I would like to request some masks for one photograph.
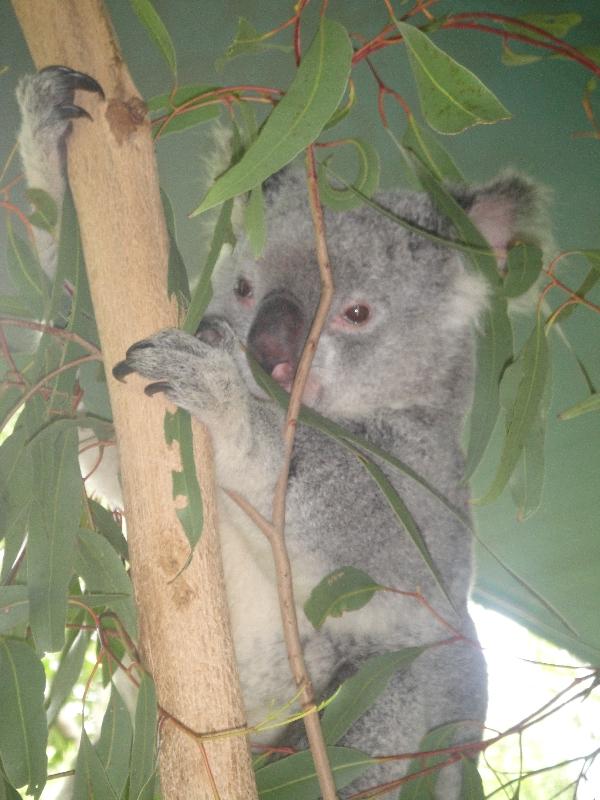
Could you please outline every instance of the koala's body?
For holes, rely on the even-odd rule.
[[[407,669],[396,672],[383,694],[339,742],[375,755],[414,752],[427,731],[444,723],[465,720],[457,737],[463,742],[480,738],[486,710],[486,668],[466,606],[472,578],[472,534],[425,489],[382,461],[380,466],[411,511],[452,601],[450,605],[374,480],[351,452],[316,431],[298,426],[286,505],[286,530],[305,656],[317,691],[322,698],[372,656],[416,645],[431,645]],[[436,244],[365,207],[343,213],[326,212],[327,239],[336,288],[332,307],[317,349],[304,398],[309,406],[406,462],[458,508],[468,511],[460,437],[472,390],[473,356],[472,330],[488,299],[485,281],[470,272],[457,251]],[[284,412],[255,386],[240,341],[282,386],[289,388],[318,300],[319,284],[312,227],[303,180],[288,170],[272,178],[266,187],[268,244],[257,260],[243,237],[217,273],[210,316],[195,338],[177,330],[163,331],[130,349],[116,373],[121,377],[134,370],[159,385],[168,397],[207,424],[212,434],[219,486],[239,492],[268,519],[283,455],[282,432]],[[234,502],[221,491],[219,514],[227,589],[243,691],[250,722],[258,722],[272,705],[287,702],[294,694],[279,619],[271,552],[263,535]],[[26,176],[57,196],[65,178],[45,174],[40,155],[61,144],[68,121],[56,109],[72,102],[73,80],[56,98],[56,76],[50,72],[24,79],[18,92],[24,118],[21,139]],[[536,213],[536,191],[526,180],[508,175],[484,187],[459,191],[456,196],[499,254],[531,225]],[[378,592],[363,609],[329,620],[316,632],[301,609],[313,588],[328,574],[346,565],[362,569],[379,584],[407,593]],[[433,232],[450,237],[451,228],[426,195],[392,191],[377,198],[383,206]],[[353,783],[353,791],[403,775],[407,761],[390,761]],[[443,768],[434,795],[441,800],[456,800],[461,794],[459,766]],[[62,159],[56,154],[45,165],[62,172]]]

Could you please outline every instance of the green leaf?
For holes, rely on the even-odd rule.
[[[46,721],[43,704],[44,698],[45,676],[43,666],[31,647],[21,641],[0,637],[0,733],[0,755],[4,772],[12,785],[18,788],[27,784],[27,793],[39,797],[46,781],[47,760],[46,755],[47,734]]]
[[[376,191],[379,183],[380,167],[379,157],[375,148],[369,143],[360,139],[345,139],[342,144],[352,144],[358,159],[358,171],[353,186],[369,198]],[[362,205],[361,197],[355,192],[347,188],[343,189],[334,187],[328,182],[325,169],[323,164],[319,164],[317,168],[319,183],[319,191],[321,202],[325,205],[337,211],[346,210]]]
[[[561,420],[567,420],[575,418],[583,414],[595,411],[600,411],[600,393],[594,393],[585,399],[563,411],[557,416]]]
[[[153,793],[156,770],[156,738],[157,710],[155,690],[153,682],[149,675],[144,673],[140,682],[135,717],[135,723],[132,747],[130,775],[129,796],[130,800],[153,800]]]
[[[168,120],[153,126],[153,136],[162,138],[167,135],[175,133],[180,133],[198,125],[207,123],[219,117],[222,111],[220,104],[207,104],[179,111]]]
[[[72,575],[73,554],[82,506],[82,482],[77,459],[78,447],[77,430],[71,429],[58,432],[54,437],[41,444],[35,442],[31,443],[35,493],[30,513],[27,568],[31,628],[38,648],[47,651],[55,651],[63,648],[69,583]]]
[[[264,199],[261,186],[258,186],[251,190],[248,201],[245,206],[244,221],[245,230],[251,247],[254,258],[259,258],[264,248],[266,240],[266,229]]]
[[[72,641],[66,644],[61,655],[59,665],[53,677],[48,697],[46,714],[48,727],[53,724],[61,708],[69,697],[82,669],[86,651],[89,644],[91,635],[89,631],[81,630]]]
[[[195,84],[178,87],[174,93],[171,92],[158,95],[147,101],[148,110],[153,113],[169,112],[191,101],[199,101],[212,95],[216,87],[211,85],[203,84]]]
[[[95,532],[80,528],[76,542],[75,561],[75,569],[85,582],[87,592],[110,595],[115,598],[108,606],[117,614],[132,640],[137,639],[137,626],[135,608],[133,601],[131,581],[119,556],[104,537]]]
[[[324,130],[328,130],[334,127],[347,116],[355,104],[356,100],[356,92],[353,81],[348,81],[348,99],[338,107],[332,116],[324,127]]]
[[[29,319],[38,320],[40,316],[35,307],[27,304],[20,296],[7,294],[2,294],[0,297],[0,313],[4,316],[11,316],[23,319]]]
[[[542,56],[529,53],[518,53],[511,49],[507,41],[502,41],[502,54],[501,59],[503,64],[507,66],[522,66],[537,62],[542,60]]]
[[[36,209],[28,218],[32,224],[50,233],[55,230],[58,220],[58,209],[55,200],[46,192],[40,189],[34,188],[28,188],[25,193],[27,198]]]
[[[76,765],[72,800],[120,800],[111,785],[105,770],[95,750],[90,742],[85,729],[82,729],[79,751]]]
[[[526,437],[523,448],[523,452],[510,478],[509,483],[512,497],[517,509],[517,520],[522,521],[533,515],[538,509],[541,503],[544,477],[545,460],[544,456],[545,436],[547,415],[551,399],[550,363],[548,369],[548,376],[538,412]],[[515,401],[513,396],[513,403],[510,408],[510,414]],[[510,366],[520,366],[520,359],[516,365]]]
[[[183,330],[193,335],[196,331],[203,315],[212,297],[213,292],[211,281],[212,275],[224,245],[234,246],[236,241],[231,222],[231,216],[233,208],[233,200],[228,200],[221,209],[214,230],[210,248],[197,285],[193,293],[185,319],[182,326]]]
[[[357,454],[359,459],[363,464],[365,468],[379,487],[395,515],[407,532],[418,550],[424,563],[427,567],[439,588],[452,608],[455,607],[444,583],[440,572],[432,558],[425,540],[412,515],[402,499],[385,474],[378,465],[363,455]]]
[[[463,757],[462,762],[462,787],[461,800],[485,800],[485,795],[481,778],[475,762],[467,757]]]
[[[110,699],[103,719],[100,736],[95,748],[97,755],[105,770],[107,777],[117,796],[122,797],[128,777],[133,733],[133,728],[129,712],[115,686],[112,684]]]
[[[0,800],[21,800],[21,795],[10,785],[9,785],[4,776],[0,773]]]
[[[451,134],[460,132],[476,124],[491,123],[510,118],[510,114],[490,90],[470,71],[455,61],[432,42],[428,36],[412,25],[394,20],[407,46],[410,65],[417,84],[422,112],[429,125],[440,133]]]
[[[203,124],[219,117],[221,113],[221,105],[208,102],[214,99],[214,93],[215,87],[207,85],[188,85],[177,89],[174,94],[162,94],[151,99],[148,103],[148,110],[159,116],[153,116],[153,137],[161,136],[161,138],[170,133],[177,133],[199,124]],[[169,116],[175,111],[177,112],[168,120],[161,118]]]
[[[554,37],[561,38],[567,35],[570,30],[581,23],[582,17],[579,13],[573,12],[566,12],[562,13],[530,13],[516,17],[516,19],[537,27],[543,30]],[[505,22],[503,25],[506,29],[522,33],[531,38],[545,40],[544,36],[514,23]]]
[[[27,243],[15,234],[13,227],[9,220],[7,227],[7,238],[8,242],[7,259],[8,274],[14,287],[18,291],[20,300],[35,310],[35,316],[39,318],[43,317],[48,294],[49,283],[38,260]]]
[[[291,52],[293,47],[286,45],[274,44],[268,41],[269,34],[260,34],[245,18],[241,17],[238,20],[238,27],[233,41],[227,48],[223,56],[219,57],[215,62],[215,69],[220,72],[227,63],[227,62],[237,57],[245,54],[258,53],[270,50],[277,50],[283,52]]]
[[[506,268],[507,272],[504,282],[504,293],[506,297],[512,298],[522,295],[535,283],[541,272],[543,257],[541,249],[534,245],[523,243],[518,243],[508,251]]]
[[[418,656],[428,648],[425,647],[408,647],[399,651],[385,653],[371,657],[361,666],[358,672],[342,684],[331,701],[326,707],[322,717],[321,726],[326,743],[334,744],[351,728],[352,724],[370,708],[385,690],[393,675],[399,670],[407,669]]]
[[[439,770],[435,770],[419,776],[403,785],[400,795],[398,800],[422,800],[436,797],[435,788],[439,775]],[[449,746],[454,742],[460,723],[450,723],[434,729],[426,734],[419,746],[419,752],[428,752],[442,749]],[[448,754],[442,754],[423,757],[418,756],[410,761],[407,773],[409,775],[421,772],[438,764],[442,764],[448,760]]]
[[[111,512],[92,499],[88,499],[88,506],[92,519],[94,529],[106,539],[121,558],[125,560],[129,559],[127,542],[120,527],[116,522]]]
[[[287,757],[263,767],[256,772],[256,780],[259,798],[266,800],[319,800],[321,793],[312,757],[309,751],[303,751]],[[341,747],[327,747],[327,753],[331,766],[336,787],[342,788],[352,782],[376,761],[357,750]]]
[[[176,237],[175,220],[172,204],[167,194],[161,188],[160,192],[169,241],[168,277],[167,276],[169,298],[175,296],[181,311],[185,311],[185,305],[190,301],[190,291],[187,273],[183,259],[177,245]]]
[[[177,63],[175,50],[170,36],[161,19],[150,1],[151,0],[130,0],[133,8],[138,17],[146,29],[151,38],[157,46],[176,79],[177,74]]]
[[[203,525],[203,508],[201,491],[196,472],[193,448],[193,438],[190,414],[179,407],[174,413],[166,412],[164,422],[165,439],[168,445],[172,445],[174,441],[178,442],[182,469],[178,471],[172,470],[172,477],[173,499],[183,498],[185,504],[176,508],[176,513],[181,523],[192,551],[201,536]]]
[[[402,141],[403,145],[415,153],[418,158],[424,163],[439,181],[446,181],[454,183],[464,183],[464,178],[452,158],[435,137],[426,129],[422,128],[417,124],[414,115],[410,114],[405,132]]]
[[[306,53],[287,92],[265,122],[257,139],[238,162],[218,179],[192,216],[198,214],[235,196],[252,189],[294,159],[301,151],[315,140],[336,109],[343,95],[351,67],[352,49],[347,32],[340,24],[323,17],[318,32]]]
[[[0,586],[0,634],[8,633],[15,627],[28,619],[29,609],[27,591],[27,587],[23,585],[10,585],[6,586]]]
[[[538,317],[537,324],[525,345],[521,355],[522,363],[522,377],[517,392],[496,474],[491,484],[483,496],[471,502],[481,505],[491,502],[499,496],[509,479],[523,450],[524,445],[539,410],[548,374],[548,348],[542,319]]]
[[[385,589],[364,572],[351,566],[346,566],[334,571],[325,577],[312,591],[304,606],[305,615],[317,630],[322,626],[328,616],[339,617],[346,612],[360,609],[368,603],[377,590]]]

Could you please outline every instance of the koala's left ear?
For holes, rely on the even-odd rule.
[[[544,249],[550,244],[548,213],[550,194],[547,189],[516,173],[512,172],[503,174],[487,184],[457,193],[456,198],[495,251],[500,268],[504,265],[508,249],[513,243],[520,241],[538,245]]]

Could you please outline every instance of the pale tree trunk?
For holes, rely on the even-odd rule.
[[[208,441],[200,425],[194,424],[197,463],[204,496],[206,520],[203,535],[190,565],[180,573],[190,550],[173,508],[170,471],[178,466],[178,456],[167,447],[163,434],[164,403],[144,397],[139,379],[121,385],[112,378],[111,367],[124,357],[127,346],[159,329],[177,324],[175,303],[168,303],[166,278],[168,246],[149,125],[141,100],[118,50],[112,29],[101,0],[12,0],[36,67],[60,63],[92,75],[103,86],[107,102],[85,93],[76,100],[89,109],[94,121],[76,121],[69,142],[69,177],[79,219],[88,274],[104,358],[118,443],[134,586],[140,622],[140,644],[144,663],[156,682],[159,705],[191,729],[204,732],[240,727],[245,723],[229,625],[218,539],[215,530],[215,506]],[[161,726],[160,777],[165,800],[238,799],[257,797],[245,735],[237,735],[200,745],[168,720]]]

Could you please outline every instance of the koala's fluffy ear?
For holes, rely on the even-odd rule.
[[[549,191],[517,173],[509,172],[501,175],[489,183],[482,186],[458,191],[455,196],[459,202],[496,252],[500,268],[504,265],[508,249],[514,242],[521,241],[537,245],[545,249],[549,246],[548,208],[550,200]]]

